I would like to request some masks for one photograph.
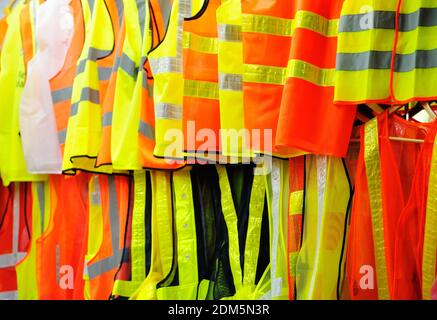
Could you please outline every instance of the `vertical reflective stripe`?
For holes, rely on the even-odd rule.
[[[228,230],[229,246],[229,256],[230,266],[236,291],[240,290],[242,287],[242,273],[240,261],[239,242],[238,228],[237,221],[237,217],[227,174],[226,167],[219,165],[216,166],[219,178],[219,182],[221,193],[221,202],[224,219]]]
[[[137,8],[138,18],[141,34],[143,38],[144,36],[144,30],[146,15],[146,10],[145,1],[149,1],[147,0],[137,0],[136,2]]]
[[[271,253],[270,251],[271,259],[271,291],[272,297],[280,296],[281,292],[282,284],[282,278],[277,277],[278,270],[277,269],[277,258],[279,238],[280,233],[279,230],[280,208],[280,198],[281,176],[281,165],[280,160],[274,158],[272,165],[271,181],[272,193],[272,202],[271,206],[272,210],[271,216],[272,220],[272,234]]]
[[[112,67],[98,67],[98,77],[99,81],[105,81],[110,79],[112,72]]]
[[[151,140],[155,140],[155,131],[153,127],[149,124],[141,120],[140,122],[139,129],[139,133],[145,137]]]
[[[243,80],[243,76],[238,74],[228,74],[220,73],[219,76],[219,89],[222,90],[236,91],[238,92],[242,91],[243,86],[242,84]]]
[[[116,0],[115,3],[116,3],[116,7],[118,16],[118,21],[119,27],[121,27],[123,19],[124,11],[124,6],[123,1],[125,0]]]
[[[45,187],[44,182],[36,182],[36,188],[37,194],[40,210],[40,233],[42,234],[44,233],[44,229],[45,221],[44,222],[45,214]]]
[[[263,215],[265,198],[265,189],[264,176],[260,175],[254,175],[254,178],[251,193],[249,207],[249,215],[247,237],[245,246],[244,269],[244,277],[243,282],[244,286],[251,287],[255,285],[260,243],[262,219]]]
[[[424,237],[422,271],[422,299],[431,300],[431,290],[435,279],[436,261],[437,239],[437,164],[437,139],[434,143],[433,152],[429,177],[427,201]]]
[[[0,292],[0,300],[18,300],[18,291],[6,291],[4,292]]]
[[[20,184],[15,182],[14,186],[14,190],[13,209],[13,223],[12,244],[12,250],[13,254],[18,252],[19,236],[20,212]]]
[[[160,11],[162,15],[162,19],[164,23],[164,30],[167,30],[169,21],[170,20],[171,6],[171,1],[165,0],[158,0],[159,5],[160,7]]]
[[[27,253],[23,252],[14,252],[16,253],[12,253],[0,255],[0,269],[5,268],[13,267],[26,256]]]
[[[134,173],[134,189],[135,191],[132,224],[131,259],[132,272],[131,276],[133,281],[139,284],[146,278],[145,269],[146,262],[145,259],[145,241],[146,237],[145,222],[145,203],[147,190],[146,189],[146,171],[139,171]]]
[[[66,139],[67,131],[66,129],[59,131],[58,134],[59,143],[61,144],[65,144]]]
[[[60,254],[61,256],[60,249],[60,245],[58,244],[56,244],[55,253],[55,265],[56,275],[56,279],[58,286],[60,283],[60,269],[61,263],[60,258],[61,260]]]
[[[378,291],[378,298],[382,300],[389,299],[389,294],[385,249],[382,200],[382,184],[379,149],[379,132],[377,119],[375,118],[368,122],[365,126],[364,149],[364,155],[366,174],[367,178],[370,204],[375,256],[376,275]]]
[[[102,126],[105,127],[111,126],[112,124],[113,113],[111,112],[106,112],[108,113],[104,113],[102,117]]]
[[[196,227],[195,215],[192,192],[190,172],[185,170],[173,172],[173,181],[175,196],[174,202],[175,208],[175,220],[177,244],[177,249],[179,280],[179,285],[184,286],[182,285],[194,284],[198,282],[197,244]],[[189,299],[193,297],[185,297]]]

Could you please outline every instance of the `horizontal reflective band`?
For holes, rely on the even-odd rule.
[[[228,74],[220,73],[219,76],[219,89],[221,90],[238,91],[242,91],[242,86],[243,76],[238,74]]]
[[[284,84],[285,77],[285,73],[286,69],[284,68],[267,66],[244,64],[244,70],[243,81],[246,82],[273,84],[281,85]]]
[[[397,54],[395,58],[395,72],[407,72],[411,71],[415,69],[422,69],[433,68],[437,67],[437,49],[433,50],[418,50],[410,54]]]
[[[20,252],[16,253],[4,254],[0,255],[0,268],[4,268],[13,267],[26,256],[26,253],[22,252]]]
[[[102,117],[102,125],[103,127],[107,127],[112,125],[112,121],[113,113],[111,112],[106,112],[108,113],[104,113]]]
[[[213,82],[190,80],[184,79],[184,96],[200,98],[209,99],[213,99],[218,100],[219,98],[218,88],[218,84]]]
[[[71,106],[71,111],[70,116],[72,116],[76,115],[78,111],[79,103],[83,102],[88,101],[95,104],[99,104],[99,91],[91,88],[90,87],[86,87],[82,89],[82,91],[80,101],[75,103]]]
[[[112,256],[103,259],[96,262],[92,264],[87,267],[87,271],[90,281],[98,276],[110,271],[118,267],[121,262],[121,258],[123,253],[123,250],[117,249],[116,250]]]
[[[70,87],[66,88],[57,90],[53,90],[51,94],[52,96],[52,100],[53,104],[55,104],[66,101],[70,101],[71,100],[72,92],[72,87]]]
[[[182,73],[182,61],[180,58],[170,57],[164,57],[160,58],[156,58],[150,59],[150,64],[152,69],[152,73],[155,75],[163,73]]]
[[[59,143],[61,144],[65,144],[66,140],[67,131],[65,128],[64,130],[58,131],[58,135]]]
[[[6,291],[4,292],[0,292],[0,300],[18,300],[18,291]]]
[[[312,64],[299,60],[290,60],[287,67],[286,76],[288,78],[299,78],[307,81],[319,86],[327,87],[330,86],[334,86],[335,80],[335,69],[326,69],[320,68]]]
[[[182,107],[178,105],[166,103],[156,103],[155,106],[155,118],[160,119],[165,119],[178,120],[182,119]]]
[[[291,36],[293,33],[293,20],[260,15],[246,14],[242,14],[242,31],[245,32],[263,33],[281,36]]]
[[[392,11],[375,11],[371,12],[353,15],[345,15],[341,17],[339,27],[339,32],[356,32],[365,31],[371,29],[395,29],[396,12]],[[399,31],[404,32],[412,31],[420,27],[428,27],[437,26],[437,8],[421,8],[413,13],[405,14],[400,13],[399,20]]]
[[[102,81],[109,80],[111,76],[112,72],[112,68],[108,67],[99,67],[98,70],[98,75],[99,81]]]
[[[155,140],[155,131],[153,127],[149,124],[141,120],[140,122],[139,129],[139,133],[151,140]]]
[[[218,27],[218,36],[219,40],[226,41],[231,41],[238,42],[242,41],[242,26],[240,25],[223,24],[219,24]]]
[[[190,32],[183,32],[183,40],[182,44],[183,48],[192,50],[198,52],[212,54],[216,54],[218,51],[218,38],[200,36]]]
[[[337,64],[336,69],[340,71],[355,71],[371,69],[390,69],[391,67],[392,52],[388,51],[367,51],[369,52],[355,53],[337,53]]]
[[[327,37],[333,37],[337,36],[338,29],[339,23],[339,19],[328,19],[320,15],[307,11],[301,11],[303,10],[297,12],[294,21],[294,29],[298,28],[302,28],[311,30]]]
[[[120,59],[120,68],[124,71],[131,77],[132,77],[135,81],[137,76],[139,68],[136,65],[136,64],[130,57],[123,53]]]
[[[84,72],[85,70],[86,65],[87,61],[97,61],[98,59],[102,59],[108,56],[113,52],[111,51],[106,50],[102,50],[95,48],[91,47],[89,49],[87,58],[81,60],[78,65],[77,69],[76,76]]]

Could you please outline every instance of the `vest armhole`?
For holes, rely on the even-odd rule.
[[[190,17],[184,18],[184,21],[191,21],[196,20],[202,17],[204,13],[205,13],[207,9],[209,4],[209,0],[204,0],[204,1],[200,10],[194,16]]]

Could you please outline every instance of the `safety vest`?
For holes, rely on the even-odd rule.
[[[301,157],[296,157],[289,160],[289,197],[288,214],[289,212],[288,221],[288,230],[287,235],[288,241],[287,245],[288,259],[288,296],[289,300],[294,300],[296,296],[295,288],[296,276],[296,267],[298,255],[301,246],[302,230],[302,224],[304,208],[304,196],[305,174],[305,156],[299,156]]]
[[[4,40],[1,57],[0,88],[2,93],[0,103],[3,107],[0,110],[0,144],[2,147],[0,154],[0,168],[3,184],[8,186],[11,181],[39,181],[48,179],[43,175],[32,175],[27,172],[19,131],[18,109],[25,82],[26,72],[26,63],[33,54],[33,32],[29,33],[28,29],[33,27],[33,17],[35,10],[33,6],[37,4],[35,0],[23,7],[22,1],[15,7],[7,18],[8,26],[8,30]],[[22,37],[26,33],[26,38]]]
[[[90,18],[89,5],[87,0],[75,0],[70,3],[73,10],[74,22],[74,32],[70,47],[66,57],[64,65],[62,69],[55,77],[50,80],[52,99],[56,120],[59,142],[62,156],[64,154],[64,150],[66,138],[68,121],[71,107],[72,88],[76,71],[76,65],[82,52],[85,36],[85,27],[89,22]]]
[[[203,0],[174,0],[171,12],[170,18],[165,36],[158,46],[153,49],[149,54],[150,65],[154,79],[154,92],[153,92],[155,107],[155,137],[156,143],[154,151],[154,155],[159,157],[174,158],[184,158],[183,151],[184,143],[182,119],[182,109],[184,88],[183,84],[182,59],[183,52],[182,25],[183,19],[190,17],[197,13],[203,3]]]
[[[219,139],[220,135],[220,113],[218,89],[218,68],[217,53],[218,49],[216,11],[220,4],[220,0],[205,1],[199,13],[190,18],[185,18],[183,25],[183,38],[182,42],[183,52],[183,82],[184,86],[183,91],[183,112],[182,112],[185,143],[184,151],[188,154],[209,152],[210,153],[220,152],[221,148]],[[201,139],[197,141],[201,130],[211,130],[214,135],[215,139],[210,138],[206,140]],[[195,141],[191,138],[192,134],[196,137]]]
[[[411,139],[426,139],[430,134],[430,124],[407,121],[396,115],[386,111],[367,123],[361,130],[361,148],[357,166],[357,170],[346,261],[346,275],[351,299],[389,299],[394,297],[394,267],[400,268],[399,264],[408,265],[412,262],[402,254],[396,255],[395,250],[396,239],[407,237],[404,233],[408,234],[416,232],[420,221],[415,225],[410,225],[405,229],[400,229],[400,217],[409,205],[420,207],[420,198],[415,197],[416,191],[413,184],[422,168],[417,164],[422,146],[420,143],[393,141],[388,137],[395,137]],[[433,252],[435,260],[435,246],[431,239],[429,252]],[[429,286],[430,272],[426,275]],[[432,269],[428,260],[426,267]],[[432,197],[430,203],[430,207],[433,203]],[[428,194],[423,190],[423,195]]]
[[[49,224],[51,211],[50,198],[50,183],[47,181],[43,182],[33,182],[31,185],[27,194],[29,206],[29,211],[31,214],[31,225],[30,244],[22,259],[15,267],[17,275],[17,280],[18,300],[37,300],[40,298],[39,293],[39,289],[41,285],[41,281],[45,281],[45,277],[42,270],[38,269],[38,264],[41,258],[38,254],[37,239],[40,238],[47,228]]]
[[[292,20],[295,9],[293,3],[287,0],[245,0],[241,1],[242,9],[242,29],[244,70],[243,75],[244,109],[244,124],[250,135],[249,145],[252,152],[272,154],[284,157],[303,153],[296,150],[279,150],[273,145],[275,141],[284,82],[284,72],[287,66],[289,49],[291,44],[292,28]]]
[[[333,104],[337,39],[337,32],[341,8],[344,0],[326,1],[317,1],[306,0],[298,2],[293,20],[293,38],[289,52],[288,64],[285,73],[285,82],[281,104],[278,126],[275,143],[277,148],[292,147],[316,154],[329,155],[344,157],[346,154],[356,110],[355,106],[337,106]]]
[[[43,188],[37,193],[40,198],[39,205],[47,206],[40,218],[45,220],[41,225],[44,229],[37,228],[32,236],[35,242],[36,260],[36,268],[39,299],[48,300],[59,299],[63,300],[78,299],[84,299],[84,282],[83,277],[86,249],[86,243],[88,227],[88,195],[85,191],[88,185],[89,175],[83,174],[74,177],[67,178],[60,175],[50,175],[49,188]],[[19,278],[24,279],[28,276],[26,268],[22,268]],[[77,238],[81,241],[71,241]],[[49,209],[49,213],[44,212]],[[32,253],[27,256],[32,257]]]
[[[143,300],[157,299],[156,292],[156,285],[163,280],[171,269],[173,258],[173,226],[170,172],[154,171],[136,171],[135,176],[133,213],[131,227],[130,252],[130,260],[126,258],[131,265],[121,266],[113,291],[113,296]]]
[[[335,157],[310,155],[306,157],[305,203],[302,241],[296,264],[296,299],[301,300],[337,300],[337,287],[341,265],[345,263],[342,257],[345,235],[345,229],[351,194],[351,188],[346,167],[342,159]]]
[[[94,176],[90,179],[89,190],[89,213],[88,246],[86,258],[86,266],[84,270],[85,288],[85,298],[92,300],[107,300],[111,295],[114,282],[114,277],[121,263],[124,251],[124,246],[125,232],[129,214],[128,210],[129,204],[130,181],[128,177],[118,176]]]
[[[26,224],[26,219],[30,218],[26,209],[26,193],[28,190],[28,184],[13,183],[8,188],[1,186],[1,197],[0,197],[2,213],[0,229],[0,300],[18,300],[17,276],[15,268],[17,264],[24,258],[29,236]]]
[[[85,30],[85,43],[77,65],[73,88],[70,113],[68,123],[63,162],[63,173],[74,174],[77,169],[99,173],[112,173],[112,168],[108,166],[101,166],[97,168],[96,163],[101,140],[102,118],[101,102],[105,96],[108,87],[115,56],[115,41],[118,37],[120,26],[122,21],[123,5],[123,0],[108,0],[102,1],[90,2],[92,15],[90,23]]]
[[[335,102],[339,104],[381,103],[388,104],[402,104],[417,100],[432,100],[436,97],[434,80],[432,81],[436,60],[437,23],[435,17],[436,4],[428,1],[407,1],[393,0],[376,2],[363,0],[355,1],[346,0],[342,10],[340,23],[335,86]]]

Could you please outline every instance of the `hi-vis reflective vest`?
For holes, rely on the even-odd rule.
[[[426,138],[418,161],[416,175],[412,187],[412,195],[409,200],[399,219],[398,232],[396,241],[395,256],[393,298],[398,299],[428,300],[433,298],[431,292],[433,286],[435,291],[437,243],[436,227],[437,223],[437,200],[436,196],[437,180],[437,143],[436,139],[437,129],[437,123],[435,121]]]
[[[127,270],[122,265],[113,289],[113,296],[145,300],[157,299],[156,287],[169,273],[172,267],[173,255],[173,227],[172,202],[170,173],[161,171],[136,171],[134,178],[134,206],[132,215],[130,247],[130,268],[127,263]]]
[[[293,21],[293,37],[290,49],[287,68],[285,72],[285,83],[279,116],[278,129],[275,142],[277,147],[294,147],[308,152],[325,155],[345,156],[347,150],[355,114],[355,108],[333,105],[338,23],[343,0],[325,1],[302,0],[297,2],[296,12]]]
[[[207,152],[211,153],[220,152],[220,113],[218,89],[217,32],[216,11],[220,4],[220,0],[210,0],[204,2],[203,6],[196,16],[189,18],[185,18],[183,25],[183,83],[184,87],[183,110],[182,114],[183,118],[183,130],[185,139],[184,150],[188,155],[198,152],[201,153]],[[213,130],[215,139],[210,138],[204,141],[201,131],[203,129]],[[196,141],[189,139],[193,134],[197,137]]]
[[[63,162],[63,173],[74,174],[77,169],[94,172],[102,172],[111,173],[113,168],[105,166],[95,167],[101,140],[102,116],[101,104],[106,93],[115,55],[114,45],[119,33],[119,28],[121,24],[123,7],[122,0],[105,0],[91,3],[92,18],[90,24],[86,26],[85,42],[81,56],[78,62],[73,87],[70,113],[67,130]]]
[[[198,12],[204,0],[174,0],[171,12],[170,18],[165,36],[161,43],[148,54],[154,80],[155,125],[155,135],[156,143],[154,151],[154,156],[163,157],[184,158],[183,149],[184,144],[183,140],[182,109],[184,88],[183,85],[183,75],[182,71],[183,37],[182,23],[184,18],[189,18]]]
[[[316,156],[312,155],[306,157],[305,205],[304,209],[303,234],[301,248],[298,255],[296,267],[296,299],[301,300],[337,300],[337,286],[342,260],[345,226],[351,193],[351,188],[345,165],[340,158],[324,156]]]
[[[13,183],[8,188],[1,186],[0,189],[1,193],[0,198],[0,208],[2,213],[0,229],[0,300],[15,300],[19,298],[18,293],[17,276],[15,268],[17,264],[24,258],[27,242],[30,236],[26,227],[26,219],[30,218],[26,209],[26,195],[28,190],[29,184],[23,183]]]
[[[0,99],[0,144],[2,147],[0,153],[0,171],[2,179],[4,185],[8,185],[12,181],[39,181],[48,179],[43,175],[32,175],[27,172],[19,131],[18,109],[25,81],[26,73],[26,62],[30,59],[33,54],[35,44],[32,31],[34,23],[33,18],[37,1],[31,1],[29,4],[23,7],[22,2],[13,9],[7,19],[8,25],[8,29],[4,41],[1,54],[0,89],[2,93]],[[26,34],[26,38],[22,37]]]
[[[259,153],[273,154],[283,157],[295,155],[303,153],[287,148],[279,150],[274,146],[284,82],[284,74],[288,61],[288,54],[291,43],[292,29],[292,19],[294,15],[295,7],[294,3],[288,0],[242,0],[242,31],[244,55],[243,59],[244,65],[243,83],[244,99],[244,119],[245,127],[249,130],[250,138],[248,142],[252,152]]]
[[[82,51],[85,35],[85,27],[89,22],[90,16],[88,0],[72,0],[71,5],[73,10],[74,22],[74,32],[70,47],[66,57],[64,65],[62,69],[55,77],[50,80],[50,84],[52,92],[52,101],[55,114],[61,153],[63,156],[66,137],[67,126],[70,112],[72,92],[72,88],[76,70],[76,65]]]
[[[121,263],[124,251],[124,243],[126,226],[128,218],[130,183],[129,178],[121,176],[101,176],[94,176],[90,179],[89,190],[89,208],[88,247],[84,271],[85,287],[85,299],[96,300],[107,300],[111,295],[115,278],[114,277]]]
[[[404,286],[409,283],[423,281],[424,297],[429,297],[431,286],[435,276],[435,264],[436,246],[435,231],[435,197],[432,193],[435,172],[434,166],[430,167],[430,159],[420,159],[431,156],[430,149],[433,131],[429,129],[431,124],[408,121],[386,111],[376,118],[368,122],[361,131],[361,147],[357,170],[346,261],[346,275],[351,299],[389,299],[394,298],[395,283],[400,279],[399,285]],[[392,141],[388,137],[395,137],[427,140],[425,145],[410,142]],[[412,242],[408,247],[396,249],[396,242],[407,240]],[[401,223],[401,218],[408,219],[417,214],[416,221],[410,224]],[[404,269],[413,272],[408,274],[394,272]],[[429,171],[429,192],[426,191],[427,187],[426,180]],[[407,286],[405,294],[411,294],[411,287]],[[416,270],[421,266],[424,270]]]
[[[339,31],[339,38],[337,59],[335,91],[335,102],[339,104],[356,104],[369,102],[391,104],[400,104],[415,100],[431,100],[436,98],[435,88],[434,73],[437,66],[437,23],[436,14],[437,4],[432,1],[423,0],[413,1],[390,0],[386,1],[346,0],[342,10]]]

